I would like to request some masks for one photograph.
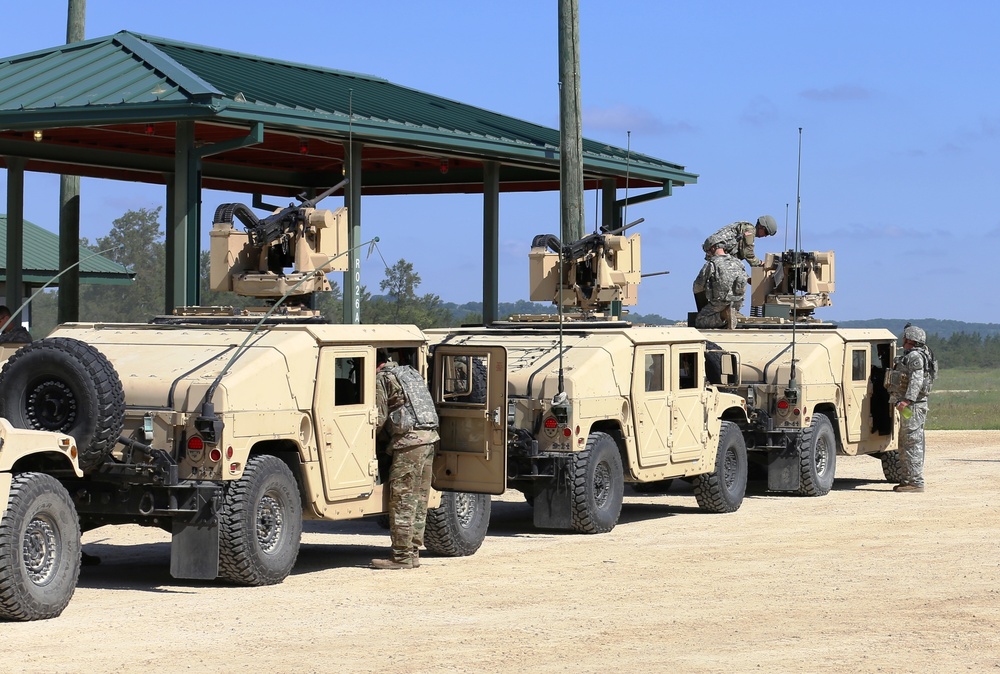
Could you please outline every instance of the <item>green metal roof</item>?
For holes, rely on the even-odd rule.
[[[377,77],[276,60],[123,31],[115,35],[0,59],[0,153],[34,157],[39,163],[34,170],[57,170],[60,162],[103,165],[81,174],[106,177],[109,167],[95,151],[122,153],[142,151],[152,159],[132,161],[135,170],[153,174],[173,166],[154,163],[157,156],[173,149],[171,129],[151,128],[153,123],[185,121],[211,122],[214,129],[199,126],[199,143],[231,141],[254,123],[263,123],[267,133],[264,143],[205,158],[205,185],[228,188],[239,182],[258,183],[265,179],[250,172],[255,168],[293,171],[293,158],[301,169],[276,182],[302,185],[308,173],[341,171],[343,142],[349,138],[365,143],[365,193],[476,191],[471,185],[482,172],[462,173],[485,159],[501,161],[501,190],[553,189],[558,183],[559,131],[409,88]],[[590,181],[614,176],[623,187],[626,174],[632,187],[670,187],[694,183],[698,178],[680,165],[594,141],[584,140],[584,173]],[[439,170],[441,157],[457,159],[449,177]],[[30,132],[46,130],[45,142],[31,148]],[[300,152],[296,134],[309,139],[308,152]],[[292,138],[280,147],[273,131]],[[118,125],[148,124],[144,131]],[[430,162],[412,161],[430,152]],[[330,184],[329,174],[315,183]],[[326,160],[310,166],[309,159]]]
[[[24,219],[23,235],[24,242],[23,283],[42,286],[59,273],[59,236]],[[80,245],[80,284],[129,285],[134,278],[134,273],[115,261],[99,255],[93,255],[93,251]],[[0,213],[0,281],[6,281],[7,243],[7,216]],[[59,285],[57,280],[53,285]]]

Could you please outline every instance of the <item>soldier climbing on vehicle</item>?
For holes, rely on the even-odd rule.
[[[693,290],[698,310],[694,323],[696,328],[733,328],[745,298],[747,280],[744,268],[736,258],[726,252],[720,244],[711,257],[702,267],[693,284]]]
[[[741,260],[745,260],[753,267],[759,267],[763,265],[763,261],[756,256],[754,248],[756,238],[776,235],[777,229],[776,222],[772,215],[763,215],[758,218],[755,225],[744,221],[738,221],[725,226],[707,238],[703,244],[703,248],[707,261],[713,256],[716,249],[721,246],[728,253]]]

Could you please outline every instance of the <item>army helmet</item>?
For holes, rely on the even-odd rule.
[[[924,330],[918,327],[908,323],[905,327],[903,333],[904,340],[909,340],[918,344],[922,344],[926,343],[926,334]]]
[[[756,222],[757,227],[763,227],[766,231],[768,236],[772,236],[776,234],[777,228],[775,219],[770,215],[763,215],[758,218],[757,223]]]

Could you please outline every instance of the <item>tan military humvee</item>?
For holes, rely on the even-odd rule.
[[[452,472],[476,473],[468,464],[476,464],[494,494],[508,487],[521,490],[533,505],[535,526],[593,533],[610,531],[618,521],[626,482],[641,488],[679,477],[692,478],[699,507],[712,512],[732,512],[741,506],[747,480],[747,457],[738,424],[748,423],[743,400],[712,385],[706,377],[706,340],[698,331],[685,327],[635,327],[602,313],[612,306],[635,304],[638,275],[638,235],[596,234],[570,245],[574,257],[560,266],[555,236],[536,237],[531,253],[532,299],[550,299],[577,312],[561,321],[535,316],[485,327],[427,331],[433,342],[434,387],[441,419],[474,421],[483,412],[472,407],[487,394],[493,398],[485,407],[493,422],[494,448],[506,437],[506,471],[498,458],[472,448],[469,432],[456,423],[441,439],[441,449],[454,452],[448,467]],[[464,349],[489,351],[487,355],[467,363]],[[727,360],[728,383],[737,382],[736,360]],[[470,383],[453,386],[452,375],[469,372]]]
[[[766,467],[769,489],[815,496],[827,494],[834,484],[837,455],[871,455],[881,460],[886,480],[898,482],[901,477],[897,447],[898,419],[884,385],[884,373],[892,367],[897,337],[886,329],[847,329],[813,319],[814,310],[830,305],[834,284],[834,252],[790,252],[766,255],[764,266],[753,270],[751,316],[742,317],[734,330],[702,331],[716,350],[738,354],[741,367],[740,385],[725,388],[745,398],[750,422],[741,425],[751,460]]]

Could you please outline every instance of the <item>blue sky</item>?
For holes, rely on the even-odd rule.
[[[579,0],[584,136],[680,164],[700,176],[697,184],[676,190],[672,197],[630,207],[627,220],[643,217],[643,271],[671,271],[643,282],[636,311],[680,318],[692,309],[690,285],[701,264],[700,242],[721,225],[770,213],[779,222],[779,235],[759,242],[759,251],[780,251],[794,240],[799,126],[802,131],[801,232],[804,249],[837,251],[837,286],[833,307],[821,311],[826,320],[928,317],[1000,323],[996,284],[985,274],[1000,243],[1000,39],[1000,3],[981,1],[781,2]],[[375,75],[404,85],[552,127],[558,126],[556,0],[444,1],[357,3],[175,0],[167,5],[119,0],[88,1],[86,38],[106,36],[123,29],[232,50]],[[424,281],[419,290],[458,303],[481,299],[481,196],[366,197],[363,236],[379,235],[385,259],[411,261]],[[558,232],[558,194],[501,195],[501,302],[528,298],[527,255],[532,235]],[[6,1],[0,26],[0,55],[8,56],[64,43],[66,0]],[[162,187],[84,179],[82,191],[82,234],[94,241],[127,209],[161,205],[165,197]],[[57,230],[58,178],[28,173],[25,218]],[[377,293],[383,265],[376,258],[365,263],[362,282]],[[234,195],[205,191],[203,217]],[[588,228],[595,226],[596,196],[585,194]],[[6,173],[0,169],[0,208],[6,205]]]

